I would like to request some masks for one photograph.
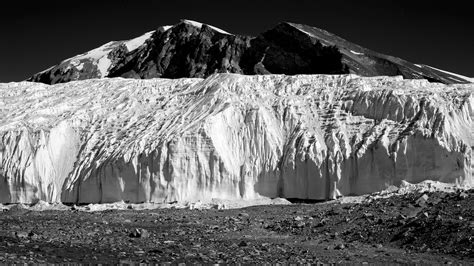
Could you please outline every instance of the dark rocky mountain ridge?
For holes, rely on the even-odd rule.
[[[441,71],[427,66],[414,64],[399,58],[378,53],[357,45],[324,30],[305,25],[283,22],[256,37],[233,35],[212,26],[188,20],[183,20],[176,25],[163,27],[132,40],[111,42],[89,52],[65,60],[55,66],[32,76],[27,80],[49,84],[94,78],[113,77],[121,77],[143,79],[162,77],[167,78],[200,77],[204,78],[214,73],[265,74],[356,74],[362,76],[395,76],[400,75],[408,79],[422,79],[449,84],[454,83],[469,83],[471,79],[447,72]]]

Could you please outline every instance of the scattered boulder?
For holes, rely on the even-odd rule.
[[[364,213],[364,215],[363,213],[364,217],[370,219],[368,218],[372,218],[375,216],[371,213]]]
[[[415,202],[417,206],[421,207],[425,207],[429,198],[428,195],[424,194],[419,198]]]
[[[465,199],[470,196],[465,192],[463,191],[459,193],[458,196],[460,199]]]
[[[297,216],[293,219],[296,221],[300,221],[304,220],[304,218],[300,216]]]
[[[243,241],[239,242],[238,246],[240,247],[244,247],[248,246],[247,242],[246,242],[242,240]]]
[[[134,254],[138,256],[143,256],[145,253],[145,251],[141,250],[136,250],[138,251],[134,251]]]
[[[32,240],[36,240],[40,238],[41,237],[37,234],[31,231],[28,233],[28,237]]]
[[[144,229],[137,228],[137,229],[132,230],[132,232],[130,232],[129,237],[134,238],[148,238],[150,235],[148,231]]]
[[[26,232],[21,231],[19,232],[15,232],[14,234],[17,238],[21,239],[25,239],[28,238],[28,233]]]
[[[306,223],[301,221],[297,221],[299,222],[295,223],[294,227],[299,228],[305,227]]]
[[[382,249],[383,247],[383,245],[379,243],[374,245],[373,246],[378,249]]]
[[[244,212],[240,213],[237,215],[240,217],[246,218],[249,218],[249,214]]]

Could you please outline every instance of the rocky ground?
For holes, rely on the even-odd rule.
[[[361,203],[345,203],[341,200],[321,203],[295,203],[291,205],[273,205],[224,210],[204,209],[109,210],[97,212],[85,212],[74,209],[63,211],[35,211],[14,207],[0,213],[0,262],[33,263],[61,263],[68,262],[91,263],[147,262],[198,263],[260,263],[264,262],[327,263],[437,263],[474,264],[474,211],[474,190],[451,193],[439,192],[413,193],[386,198],[369,197]]]

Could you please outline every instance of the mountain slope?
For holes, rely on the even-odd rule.
[[[449,84],[456,83],[467,83],[472,81],[458,75],[411,63],[399,58],[381,54],[352,43],[321,29],[304,25],[291,23],[282,23],[256,37],[234,35],[215,27],[189,20],[183,20],[176,25],[161,27],[133,40],[110,42],[96,49],[63,61],[59,64],[32,76],[27,80],[52,84],[92,78],[115,77],[123,77],[144,79],[160,77],[169,78],[195,77],[204,78],[215,73],[262,74],[355,74],[363,76],[395,76],[400,75],[408,79],[422,79]]]
[[[471,83],[474,83],[474,79],[472,76],[471,78],[458,74],[450,72],[436,68],[432,67],[433,66],[423,65],[416,65],[423,68],[428,68],[432,71],[434,71],[440,73],[448,74],[452,76],[457,77],[459,82],[462,83],[467,80],[468,81]]]
[[[382,75],[393,76],[400,75],[408,79],[426,79],[430,81],[449,84],[456,83],[468,83],[473,81],[468,79],[464,79],[455,74],[447,72],[433,71],[433,69],[420,66],[409,62],[399,58],[375,52],[352,43],[326,31],[317,28],[299,24],[289,23],[287,24],[302,31],[316,41],[320,41],[323,45],[330,46],[336,46],[343,55],[342,62],[349,67],[350,73],[357,74],[363,76],[377,76]]]
[[[363,194],[382,190],[403,180],[415,183],[429,179],[455,184],[473,185],[474,84],[447,85],[419,80],[404,80],[400,77],[384,77],[366,78],[353,75],[256,75],[216,74],[206,78],[133,80],[119,78],[79,81],[53,85],[27,82],[0,84],[1,115],[0,120],[0,202],[34,202],[38,200],[53,202],[89,203],[122,201],[147,202],[194,201],[214,198],[231,199],[254,199],[262,196],[309,199],[331,199],[341,195]]]

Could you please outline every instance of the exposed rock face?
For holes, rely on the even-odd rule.
[[[232,74],[217,74],[205,79],[161,79],[139,80],[117,78],[71,82],[52,86],[28,82],[0,84],[1,103],[0,138],[0,202],[32,202],[37,201],[86,203],[123,201],[138,202],[156,202],[222,198],[227,199],[256,198],[261,196],[312,199],[327,199],[342,195],[369,193],[406,181],[417,182],[429,179],[450,183],[473,184],[474,85],[446,85],[419,80],[404,80],[400,77],[363,78],[352,75],[306,75],[299,76],[269,75],[247,76]]]
[[[261,74],[356,74],[362,76],[401,76],[412,79],[426,79],[447,84],[473,82],[468,78],[422,65],[417,65],[398,58],[378,53],[349,42],[333,34],[317,28],[293,23],[282,23],[256,37],[233,35],[215,27],[188,20],[184,20],[173,26],[164,26],[129,41],[113,41],[86,53],[63,61],[59,64],[32,76],[29,80],[49,84],[94,78],[113,77],[121,77],[145,79],[158,77],[169,78],[195,77],[204,78],[216,73]]]
[[[217,72],[222,73],[243,73],[239,64],[241,56],[243,55],[249,45],[250,37],[232,35],[216,28],[206,25],[202,25],[195,22],[184,21],[165,31],[157,31],[145,46],[135,54],[130,55],[112,68],[110,76],[112,77],[151,78],[161,77],[170,78],[197,77],[202,78]]]

